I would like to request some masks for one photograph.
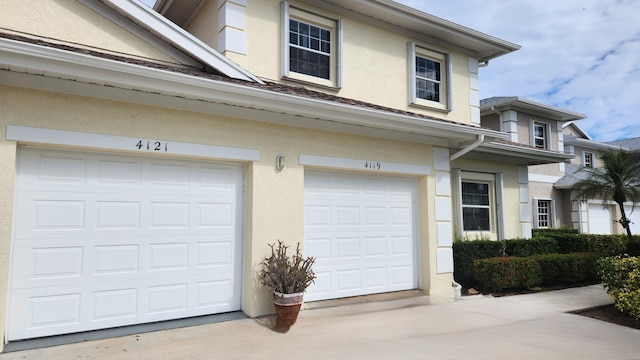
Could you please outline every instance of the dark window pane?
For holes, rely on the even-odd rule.
[[[301,34],[308,35],[309,33],[309,27],[311,27],[307,24],[301,23],[299,23],[299,31]]]
[[[298,22],[294,20],[290,20],[290,25],[289,23],[290,31],[291,32],[298,32]]]
[[[310,35],[315,38],[320,38],[320,30],[319,28],[314,26],[310,26]]]
[[[488,184],[480,183],[462,182],[462,205],[474,205],[489,206],[489,189]]]
[[[314,50],[320,50],[320,41],[317,39],[313,39],[312,37],[311,41],[311,45],[310,48]]]
[[[324,41],[330,41],[330,31],[322,29],[320,29],[320,38]]]
[[[463,225],[464,231],[490,231],[489,208],[468,208],[464,207],[463,210]]]

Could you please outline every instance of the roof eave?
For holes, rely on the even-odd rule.
[[[16,68],[14,79],[24,73],[40,75],[31,75],[28,87],[92,97],[103,98],[197,111],[214,113],[222,109],[224,114],[254,120],[335,131],[349,130],[364,134],[405,134],[401,136],[416,141],[432,139],[434,144],[445,146],[455,146],[474,139],[482,133],[490,140],[505,139],[508,134],[483,128],[418,117],[325,100],[271,91],[260,87],[199,77],[62,50],[23,42],[0,38],[0,66],[7,69]],[[9,75],[3,83],[15,86],[25,86],[23,79],[12,82]]]
[[[514,162],[524,165],[536,165],[558,163],[564,162],[574,158],[574,155],[551,151],[519,146],[515,145],[496,142],[489,142],[481,145],[476,151],[480,153],[488,154],[511,158],[513,163]]]
[[[492,108],[503,111],[513,109],[520,109],[534,113],[538,112],[543,114],[558,121],[565,122],[585,119],[587,115],[562,109],[560,108],[540,103],[524,98],[516,96],[502,102],[480,106],[481,113],[488,113],[492,111]]]

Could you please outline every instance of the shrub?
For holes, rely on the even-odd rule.
[[[603,256],[610,256],[621,255],[625,253],[627,248],[628,239],[626,235],[605,235],[583,234],[587,239],[589,249],[587,251],[597,253]]]
[[[582,234],[566,234],[563,236],[559,236],[555,237],[559,248],[559,253],[568,254],[566,253],[585,252],[589,252],[589,244],[588,240],[586,236]]]
[[[458,241],[453,244],[454,272],[456,281],[467,287],[473,286],[474,282],[473,269],[473,261],[477,259],[491,258],[503,255],[503,250],[504,242],[484,240],[480,240],[476,241]]]
[[[640,238],[636,235],[634,235],[634,239],[627,244],[627,249],[626,253],[630,256],[640,256]]]
[[[577,234],[580,232],[576,229],[570,228],[552,228],[548,229],[544,228],[538,229],[532,229],[532,238],[539,238],[539,237],[556,239],[559,238],[563,238],[569,235]]]
[[[614,257],[607,257],[599,259],[597,263],[598,274],[603,281],[603,284],[614,301],[615,307],[619,310],[637,319],[640,319],[640,258],[636,257],[626,257],[616,256]]]
[[[542,280],[542,270],[538,262],[530,258],[516,257],[499,257],[495,258],[474,260],[474,269],[475,277],[481,286],[490,291],[499,291],[507,289],[524,288],[530,288],[541,284]]]
[[[573,253],[571,254],[549,254],[533,256],[532,259],[538,262],[542,270],[542,284],[548,285],[565,284],[573,284],[596,279],[596,269],[595,265],[599,255],[592,253]]]
[[[506,241],[506,250],[505,248],[506,255],[511,256],[523,257],[541,254],[549,254],[558,252],[558,246],[556,240],[549,238],[540,237],[533,239],[514,239]]]

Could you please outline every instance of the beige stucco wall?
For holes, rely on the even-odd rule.
[[[301,153],[327,156],[362,159],[375,159],[380,161],[427,166],[433,166],[432,146],[274,125],[245,120],[118,102],[16,88],[0,87],[0,125],[2,139],[7,125],[15,125],[119,136],[147,138],[181,142],[256,149],[260,151],[260,161],[246,163],[246,214],[244,248],[243,309],[250,317],[272,312],[272,306],[267,292],[256,286],[256,266],[268,251],[267,244],[279,239],[290,244],[303,241],[303,210],[304,167],[297,162]],[[435,298],[452,298],[451,273],[436,275],[435,249],[438,245],[433,212],[435,205],[433,190],[435,186],[435,175],[417,177],[419,185],[420,267],[420,287]],[[0,206],[0,247],[0,323],[5,324],[6,304],[10,264],[9,260],[17,143],[0,140],[0,192],[2,200]],[[277,154],[286,155],[286,168],[279,172],[275,169],[274,162]],[[511,184],[512,170],[506,169],[505,184]],[[512,198],[511,189],[504,198]],[[498,164],[487,164],[496,168]]]
[[[385,106],[424,114],[447,120],[470,124],[471,118],[470,97],[469,93],[471,85],[468,56],[394,32],[378,28],[356,20],[297,1],[290,1],[291,7],[298,7],[332,19],[343,19],[343,51],[342,55],[343,79],[343,86],[341,90],[304,84],[316,90]],[[228,53],[228,57],[258,76],[271,81],[281,81],[281,0],[248,0],[244,15],[247,40],[247,55]],[[434,51],[451,54],[453,66],[452,77],[453,104],[451,112],[438,111],[409,105],[408,54],[408,44],[414,40],[417,45]],[[210,39],[212,31],[206,30],[199,24],[207,21],[204,16],[215,16],[207,11],[207,15],[198,16],[189,30],[208,44],[214,42]],[[210,3],[205,8],[210,9]]]
[[[88,47],[94,50],[105,52],[112,52],[119,55],[152,59],[177,64],[177,61],[129,32],[78,1],[64,0],[50,0],[27,4],[22,0],[2,0],[0,4],[0,23],[3,28],[24,36],[42,36],[59,43],[73,46]]]

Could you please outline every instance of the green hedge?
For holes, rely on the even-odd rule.
[[[558,246],[556,241],[552,238],[541,237],[533,239],[514,239],[505,241],[505,254],[508,256],[524,257],[541,254],[550,254],[558,252]]]
[[[490,291],[498,291],[515,288],[530,288],[541,284],[543,277],[542,269],[539,263],[535,260],[529,257],[498,257],[494,258],[474,260],[474,268],[475,276],[481,287]]]
[[[628,253],[640,255],[640,236],[635,236],[633,241],[629,244],[626,235],[604,235],[578,234],[572,229],[536,229],[535,233],[536,237],[531,239],[516,239],[500,241],[483,240],[467,241],[458,241],[453,244],[454,270],[455,279],[466,288],[477,286],[478,282],[474,274],[474,260],[507,256],[523,257],[557,253],[563,254],[582,253],[593,253],[600,257],[617,255]]]
[[[453,244],[454,274],[456,281],[460,283],[465,287],[471,287],[475,282],[474,277],[473,260],[502,256],[504,253],[504,242],[485,240],[477,240],[475,241],[467,241],[457,242]]]
[[[598,274],[602,280],[603,284],[614,301],[615,307],[619,310],[637,319],[640,319],[640,258],[636,257],[626,257],[617,256],[602,258],[597,262]]]
[[[627,244],[627,254],[630,256],[640,256],[640,237],[634,235],[634,239]]]
[[[596,279],[596,269],[595,265],[600,255],[593,253],[573,253],[569,254],[552,254],[538,255],[531,257],[540,264],[543,272],[542,284],[546,285],[567,284],[574,284]]]
[[[567,228],[543,228],[539,229],[532,229],[532,238],[536,238],[540,237],[556,239],[565,237],[569,235],[578,234],[580,233],[577,229]]]
[[[600,255],[592,253],[575,253],[571,254],[548,254],[525,257],[499,257],[474,260],[474,275],[480,287],[490,291],[500,291],[509,289],[528,288],[540,285],[573,284],[596,279],[595,264]]]

